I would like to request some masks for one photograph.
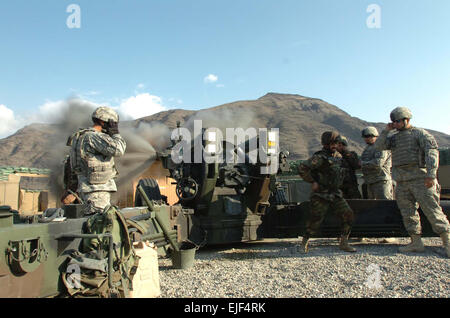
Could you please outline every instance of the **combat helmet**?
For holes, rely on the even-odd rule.
[[[371,126],[367,127],[362,130],[362,137],[367,137],[371,136],[378,137],[379,135],[378,131],[375,127]]]
[[[334,142],[337,142],[337,138],[339,135],[340,134],[336,131],[327,131],[323,133],[321,137],[321,141],[322,145],[329,145]]]
[[[114,110],[109,107],[104,106],[100,106],[102,107],[98,107],[93,113],[92,116],[92,120],[97,119],[107,122],[110,120],[117,122],[119,121],[119,116]]]
[[[336,139],[337,142],[343,144],[344,146],[348,146],[348,141],[346,137],[345,136],[339,135]]]
[[[410,110],[406,107],[398,107],[393,110],[392,111],[390,114],[391,121],[401,120],[407,118],[407,119],[411,119],[412,118],[412,114]]]

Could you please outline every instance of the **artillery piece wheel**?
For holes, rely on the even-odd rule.
[[[152,200],[159,201],[163,200],[162,196],[160,192],[159,186],[156,180],[152,178],[145,178],[147,179],[143,179],[139,180],[138,186],[141,185],[143,189],[149,200]],[[134,206],[146,206],[146,205],[140,194],[138,190],[136,188]]]
[[[197,182],[193,179],[189,177],[188,178],[184,178],[179,181],[176,186],[176,194],[180,200],[187,201],[194,199],[198,192],[198,186]]]

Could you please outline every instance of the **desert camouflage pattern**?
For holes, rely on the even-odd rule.
[[[377,136],[379,136],[378,129],[377,131],[376,127],[371,126],[364,128],[362,131],[362,137],[371,136],[379,137]]]
[[[393,134],[388,136],[388,131],[384,130],[374,144],[376,149],[380,151],[385,150],[391,150],[392,154],[392,171],[393,179],[399,182],[428,177],[432,178],[436,178],[437,171],[439,163],[439,158],[438,145],[434,137],[425,130],[420,128],[410,127],[412,128],[399,131],[395,131]]]
[[[430,223],[434,232],[440,235],[441,234],[450,231],[449,223],[439,204],[439,198],[440,186],[436,181],[434,186],[430,188],[426,188],[422,179],[417,179],[398,183],[396,189],[396,196],[397,204],[401,212],[405,228],[410,235],[418,235],[422,234],[419,214],[417,211],[419,205]]]
[[[393,194],[393,187],[392,180],[386,180],[368,184],[367,185],[367,191],[368,199],[385,200],[392,200],[394,199]]]
[[[345,136],[341,135],[339,135],[336,139],[337,142],[343,144],[344,146],[348,146],[348,140]]]
[[[404,118],[411,119],[412,117],[412,112],[406,107],[397,107],[391,112],[390,117],[392,121],[404,119]]]
[[[81,194],[81,198],[87,206],[85,215],[86,214],[102,213],[106,207],[110,205],[110,203],[111,193],[106,191],[96,191],[94,192],[82,192]]]
[[[304,180],[311,183],[316,182],[320,185],[318,191],[311,193],[310,204],[311,204],[310,217],[307,223],[306,230],[306,236],[312,236],[316,234],[326,214],[330,209],[340,217],[342,221],[342,235],[349,235],[353,221],[353,212],[343,197],[341,189],[345,176],[345,169],[342,168],[341,155],[337,152],[332,152],[324,148],[317,152],[309,159],[299,166],[299,174]]]
[[[98,107],[94,112],[93,111],[92,118],[96,118],[101,120],[105,122],[107,122],[110,120],[117,122],[119,121],[119,117],[117,113],[112,109],[108,107],[104,106],[100,106],[102,107]]]
[[[419,216],[417,210],[419,205],[428,219],[435,233],[440,234],[450,230],[448,221],[439,203],[439,197],[440,187],[437,182],[436,177],[439,161],[439,155],[437,143],[433,136],[423,129],[413,127],[396,132],[388,137],[388,130],[383,131],[375,144],[376,149],[381,150],[392,150],[393,179],[397,182],[395,194],[398,206],[401,212],[406,230],[410,235],[421,234],[421,228]],[[435,179],[435,183],[433,187],[427,188],[424,183],[427,177]]]
[[[89,200],[91,201],[88,213],[98,212],[104,208],[109,202],[110,192],[118,191],[114,179],[118,172],[115,167],[114,157],[122,156],[125,152],[126,146],[125,140],[118,133],[112,136],[99,132],[92,128],[87,129],[81,129],[70,138],[67,145],[71,146],[70,157],[73,171],[76,172],[78,180],[78,187],[77,191],[85,203]]]
[[[361,156],[361,166],[365,183],[367,185],[368,199],[384,199],[393,200],[393,191],[391,175],[391,167],[392,163],[391,158],[391,152],[387,150],[381,151],[377,150],[374,145],[367,145]]]
[[[118,174],[114,163],[114,157],[122,156],[125,152],[126,146],[125,140],[118,134],[114,135],[111,137],[104,133],[96,131],[92,129],[83,134],[80,138],[78,150],[82,159],[81,170],[78,174],[78,192],[83,193],[97,191],[117,191],[117,187],[113,178]],[[103,178],[103,182],[92,182],[90,175],[90,171],[95,170],[100,168],[107,178]]]
[[[362,154],[361,155],[361,169],[363,173],[363,177],[366,184],[370,184],[375,183],[380,181],[384,181],[391,180],[391,152],[386,150],[382,151],[377,150],[374,145],[367,145]]]

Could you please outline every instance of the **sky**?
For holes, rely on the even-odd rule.
[[[412,125],[450,133],[448,114],[450,107],[450,1],[446,0],[338,0],[226,0],[89,0],[17,0],[0,2],[0,138],[6,137],[25,125],[35,122],[48,122],[68,98],[77,98],[99,105],[110,105],[130,118],[138,118],[169,109],[197,110],[240,100],[254,100],[270,92],[296,94],[321,99],[339,107],[351,115],[372,122],[388,122],[390,110],[398,106],[408,106],[413,113]]]

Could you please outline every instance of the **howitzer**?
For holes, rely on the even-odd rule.
[[[297,176],[283,176],[283,172],[289,170],[287,162],[288,152],[279,152],[278,170],[269,174],[261,173],[261,167],[269,164],[261,162],[259,156],[256,162],[248,161],[249,147],[249,139],[243,144],[232,148],[234,154],[244,153],[245,161],[239,163],[222,160],[207,162],[203,156],[201,162],[181,161],[172,159],[174,145],[158,155],[158,159],[162,161],[164,168],[168,169],[172,178],[176,180],[176,193],[182,206],[190,209],[194,212],[188,216],[191,225],[188,235],[189,239],[197,244],[217,244],[255,240],[265,238],[296,238],[304,234],[310,211],[309,204],[310,185]],[[409,235],[405,230],[400,212],[394,200],[365,200],[347,200],[356,215],[351,235],[357,237],[405,237]],[[324,220],[318,237],[339,237],[341,229],[339,219],[330,212]],[[423,212],[419,209],[422,224],[423,236],[436,236]],[[441,200],[441,205],[445,214],[450,218],[450,201]],[[257,139],[258,146],[267,145],[270,141]],[[191,152],[191,158],[194,158],[194,147],[186,150]],[[207,138],[201,145],[207,150]],[[226,150],[226,141],[221,148]],[[218,155],[224,156],[225,151]]]
[[[81,249],[83,239],[101,239],[105,238],[109,247],[105,252],[108,265],[108,284],[112,287],[112,270],[113,252],[112,235],[108,233],[90,234],[85,234],[85,228],[88,217],[83,217],[83,205],[71,205],[63,207],[64,217],[55,218],[49,221],[46,217],[21,218],[17,211],[12,211],[9,206],[0,206],[0,246],[3,256],[0,260],[0,297],[53,297],[66,295],[66,289],[61,278],[66,269],[69,257],[73,252]],[[180,229],[188,227],[184,213],[184,209],[180,206],[170,206],[156,202],[152,202],[153,211],[146,207],[125,208],[119,211],[128,224],[128,234],[132,242],[143,241],[150,241],[159,247],[157,252],[161,255],[165,255],[170,241],[183,241],[187,235]],[[160,223],[166,228],[167,233],[163,233]],[[158,213],[158,222],[155,220]]]
[[[270,141],[269,134],[258,136],[239,145],[232,145],[224,140],[214,151],[207,154],[215,156],[217,160],[209,161],[202,155],[200,161],[194,162],[185,160],[177,161],[171,156],[178,155],[173,153],[174,145],[163,152],[158,153],[158,159],[162,161],[163,167],[169,170],[171,177],[176,181],[176,193],[182,206],[193,211],[188,217],[192,226],[189,230],[188,239],[199,245],[237,242],[255,240],[259,238],[257,231],[262,222],[261,218],[269,207],[270,185],[273,177],[278,171],[271,171],[272,160],[278,160],[277,156],[271,156],[267,149]],[[184,156],[188,151],[192,159],[196,158],[195,149],[195,141],[193,141],[194,146],[183,150]],[[252,143],[260,150],[255,158],[251,161],[250,147]],[[202,140],[202,149],[206,151],[211,140]]]

